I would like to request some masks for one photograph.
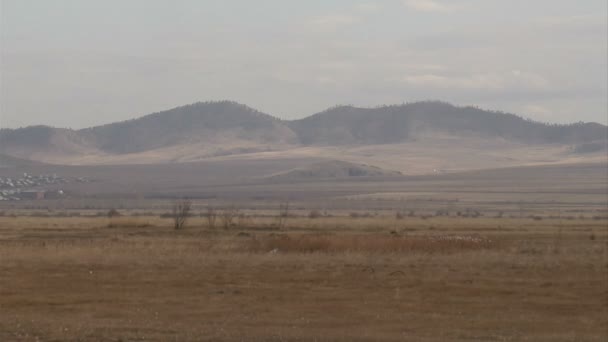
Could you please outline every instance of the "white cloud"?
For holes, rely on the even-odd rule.
[[[360,20],[357,16],[349,14],[332,14],[328,15],[323,15],[315,17],[308,24],[315,29],[324,31],[327,30],[333,30],[337,29],[341,27],[352,25]]]
[[[518,70],[513,70],[509,72],[499,73],[480,73],[467,76],[457,76],[453,77],[449,76],[434,74],[406,75],[402,80],[405,83],[414,86],[437,88],[451,88],[469,90],[479,90],[502,91],[514,89],[527,90],[544,90],[549,88],[549,83],[546,79],[539,75]]]
[[[441,3],[437,1],[431,0],[404,0],[404,5],[411,9],[419,11],[430,12],[440,12],[449,11],[450,7]]]
[[[521,113],[536,120],[546,122],[550,122],[555,121],[556,118],[551,110],[543,106],[535,104],[530,104],[522,107],[521,109]]]
[[[381,6],[379,4],[375,3],[359,3],[361,4],[357,4],[355,7],[356,10],[362,12],[374,12],[380,9]]]
[[[87,25],[87,35],[75,35],[56,25],[43,32],[30,32],[27,20],[11,20],[2,39],[2,78],[7,87],[2,97],[4,125],[16,126],[33,123],[79,126],[119,119],[203,99],[233,98],[271,113],[287,117],[308,114],[338,103],[399,103],[405,100],[434,98],[464,104],[482,104],[489,108],[504,109],[540,118],[547,107],[556,121],[588,120],[606,122],[607,97],[606,64],[607,21],[605,1],[539,0],[534,1],[458,0],[353,0],[327,7],[307,2],[281,1],[276,16],[251,16],[259,6],[242,1],[242,10],[220,20],[203,5],[180,7],[180,17],[165,17],[165,11],[139,13],[136,7],[109,26],[98,20],[87,5],[66,14],[67,25],[77,27],[85,20],[93,21],[93,26]],[[26,6],[12,8],[10,17],[27,18]],[[38,11],[35,19],[45,24],[56,20]],[[225,14],[233,10],[231,2],[218,2],[218,10],[226,3]],[[99,113],[109,113],[114,116],[93,116]]]
[[[448,69],[445,65],[440,64],[424,63],[400,63],[394,66],[404,70],[407,72],[439,72],[444,71]]]
[[[308,23],[309,27],[317,31],[333,31],[362,21],[367,16],[374,12],[380,10],[381,6],[374,2],[358,3],[345,13],[324,14],[311,18]]]
[[[557,26],[561,26],[570,27],[584,25],[596,25],[600,24],[606,25],[606,15],[600,14],[589,14],[587,15],[558,16],[547,16],[537,19],[537,23],[551,28]]]

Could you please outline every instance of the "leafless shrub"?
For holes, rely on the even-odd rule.
[[[290,202],[286,201],[282,203],[281,203],[279,207],[279,213],[277,218],[278,220],[278,225],[279,229],[283,229],[289,217],[289,203]]]
[[[192,204],[190,200],[186,199],[181,200],[177,201],[173,204],[172,212],[172,216],[174,223],[174,230],[180,230],[184,228],[186,224],[188,217],[189,217]]]
[[[238,226],[241,228],[246,227],[250,227],[254,225],[254,221],[252,216],[248,215],[245,213],[240,213],[238,216]]]
[[[107,212],[107,217],[110,218],[121,216],[121,215],[114,207]]]
[[[471,208],[467,208],[464,213],[458,212],[457,215],[460,216],[468,218],[477,218],[481,216],[484,216],[477,210],[475,210]]]
[[[217,217],[217,212],[215,208],[211,206],[207,206],[207,211],[205,215],[206,218],[208,223],[208,226],[210,229],[214,229]]]
[[[224,228],[224,229],[228,229],[235,225],[235,218],[239,216],[239,211],[237,207],[236,206],[233,206],[226,208],[222,211],[220,216],[222,224]]]
[[[308,216],[310,219],[314,219],[319,218],[323,216],[321,212],[318,210],[311,210],[308,215]]]
[[[444,216],[450,216],[450,212],[448,210],[442,209],[440,209],[435,212],[435,216],[439,216],[437,217]]]

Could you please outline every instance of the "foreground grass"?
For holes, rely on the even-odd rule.
[[[297,341],[301,340],[422,341],[604,341],[608,336],[608,271],[606,222],[574,221],[562,223],[546,221],[449,219],[401,222],[385,219],[303,219],[291,222],[288,231],[264,230],[265,221],[259,220],[237,230],[208,230],[202,221],[194,221],[192,228],[180,233],[170,230],[170,222],[155,219],[145,224],[108,224],[107,219],[64,218],[59,220],[20,218],[0,222],[0,341],[76,341],[80,340],[211,341]]]

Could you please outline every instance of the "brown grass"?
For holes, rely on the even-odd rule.
[[[288,235],[284,234],[279,236],[272,236],[266,239],[251,241],[251,250],[256,252],[263,251],[271,251],[285,253],[402,253],[414,252],[435,253],[461,252],[486,249],[496,247],[496,242],[490,239],[466,235],[407,236],[361,235]]]
[[[552,220],[454,219],[405,220],[395,227],[395,220],[378,219],[323,218],[290,220],[285,232],[264,229],[264,219],[254,219],[253,227],[236,230],[207,230],[203,220],[193,220],[191,228],[175,232],[169,220],[146,218],[153,227],[137,228],[126,226],[108,228],[108,218],[0,218],[0,341],[396,341],[605,341],[608,336],[608,234],[605,221],[567,221],[561,225]],[[353,229],[342,228],[350,222]]]
[[[109,228],[142,228],[153,227],[154,225],[151,220],[143,218],[135,217],[113,217],[109,218],[107,226]]]

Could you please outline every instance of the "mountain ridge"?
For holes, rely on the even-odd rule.
[[[153,158],[154,153],[173,153],[177,150],[184,154],[193,153],[200,157],[283,150],[290,147],[315,146],[359,146],[406,143],[435,134],[466,137],[477,136],[481,139],[499,139],[526,144],[546,144],[579,145],[608,140],[608,127],[598,123],[548,124],[523,118],[514,114],[485,110],[470,106],[458,106],[438,101],[426,101],[397,105],[390,105],[368,108],[349,106],[336,106],[304,118],[293,120],[283,120],[234,101],[211,101],[195,103],[149,114],[138,118],[75,130],[45,126],[29,126],[24,128],[0,130],[0,153],[15,157],[46,162],[68,158],[76,159],[80,156],[102,156],[106,158],[147,153]]]

